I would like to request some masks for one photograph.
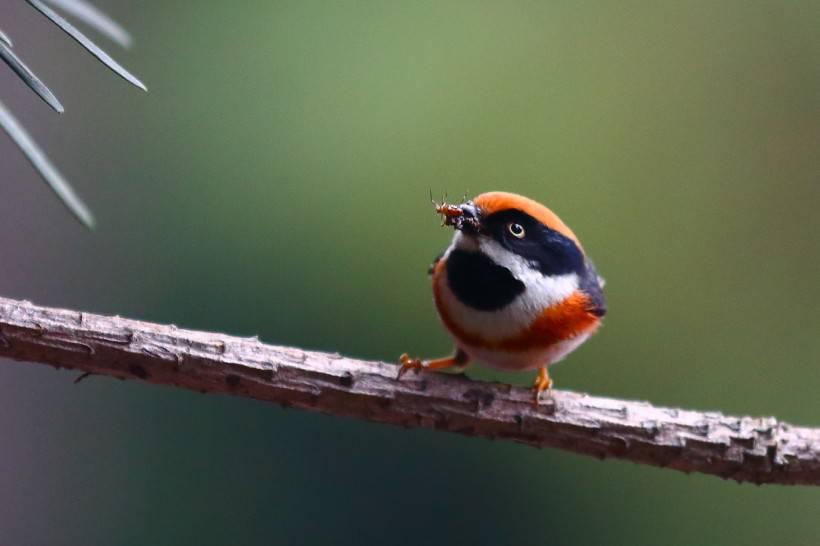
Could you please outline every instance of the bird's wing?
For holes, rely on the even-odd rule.
[[[604,284],[603,278],[598,275],[594,265],[591,261],[587,260],[585,272],[580,281],[580,288],[589,297],[589,306],[588,311],[599,317],[603,317],[607,313],[607,308],[602,289]]]
[[[432,263],[428,268],[427,272],[428,276],[432,276],[434,272],[436,266],[444,255],[444,251],[442,251],[435,257]]]

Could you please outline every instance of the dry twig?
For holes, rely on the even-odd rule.
[[[428,427],[473,436],[509,440],[538,447],[547,446],[602,458],[612,457],[689,472],[700,472],[757,483],[820,485],[820,429],[795,427],[772,418],[733,417],[715,413],[653,407],[647,403],[602,398],[558,390],[538,408],[532,407],[530,390],[443,374],[411,375],[397,382],[395,365],[357,360],[342,356],[264,344],[259,341],[119,318],[36,306],[30,303],[0,298],[0,356],[78,370],[86,374],[131,378],[205,392],[217,392],[275,402],[280,405],[410,427]]]

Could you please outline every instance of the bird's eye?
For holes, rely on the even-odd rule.
[[[516,223],[509,223],[507,226],[509,233],[513,236],[519,239],[523,239],[525,235],[525,231],[524,227],[520,224]]]

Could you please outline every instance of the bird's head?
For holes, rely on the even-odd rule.
[[[516,194],[504,192],[488,192],[457,205],[442,203],[435,208],[442,216],[445,224],[456,228],[456,233],[452,248],[470,252],[481,252],[498,265],[508,269],[519,279],[522,272],[532,273],[536,271],[545,276],[554,276],[583,272],[586,266],[584,252],[576,236],[557,215],[540,203]]]

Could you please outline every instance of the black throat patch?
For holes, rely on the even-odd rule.
[[[464,304],[478,310],[485,311],[493,311],[498,310],[508,305],[519,295],[525,291],[525,285],[513,276],[508,269],[497,264],[483,253],[460,250],[454,250],[448,255],[446,270],[448,283],[455,296]]]

